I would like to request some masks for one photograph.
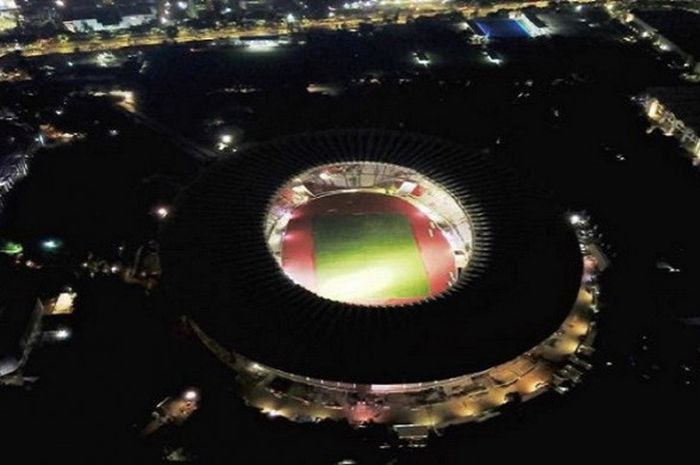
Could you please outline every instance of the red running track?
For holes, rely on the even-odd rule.
[[[349,215],[354,214],[403,213],[409,220],[419,249],[429,282],[430,295],[435,295],[449,288],[451,275],[456,269],[455,260],[450,245],[440,230],[434,226],[428,217],[412,204],[401,198],[382,194],[364,193],[350,193],[334,195],[313,200],[295,210],[292,215],[284,236],[282,246],[282,266],[286,273],[296,282],[311,290],[316,289],[315,282],[314,244],[312,226],[314,217],[337,214]],[[395,299],[388,303],[404,303],[421,299]]]

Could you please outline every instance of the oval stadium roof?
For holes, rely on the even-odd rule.
[[[322,379],[363,383],[391,383],[428,381],[481,371],[527,351],[556,331],[572,307],[581,279],[581,256],[575,236],[564,219],[564,213],[553,201],[529,186],[513,171],[484,152],[476,152],[442,140],[424,136],[383,130],[344,130],[299,135],[250,146],[210,166],[178,199],[174,212],[161,233],[163,273],[162,288],[173,311],[186,314],[220,344],[251,359],[285,371]],[[317,165],[355,161],[372,161],[390,163],[414,169],[446,187],[467,209],[474,227],[474,249],[472,259],[456,285],[438,297],[399,307],[365,307],[326,300],[291,282],[269,253],[262,227],[268,203],[278,188],[294,175]]]

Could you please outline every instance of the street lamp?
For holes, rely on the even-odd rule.
[[[41,246],[44,250],[49,251],[54,251],[61,247],[61,241],[60,241],[56,239],[48,239],[43,241],[42,240]]]
[[[70,330],[66,328],[61,328],[55,332],[55,338],[58,340],[66,340],[70,338],[71,334]]]
[[[183,398],[188,401],[194,401],[198,399],[199,398],[199,394],[197,390],[193,389],[187,389],[183,394]]]
[[[160,206],[156,208],[154,212],[157,218],[162,220],[166,218],[170,213],[170,211],[168,207],[164,206]]]
[[[580,214],[573,214],[571,216],[570,214],[569,220],[572,225],[576,225],[580,224],[584,221]]]

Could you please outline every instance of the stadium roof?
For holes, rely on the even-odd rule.
[[[163,289],[173,310],[186,314],[220,344],[251,359],[285,371],[322,379],[364,383],[384,383],[428,381],[484,370],[529,350],[556,330],[570,310],[580,285],[581,257],[577,241],[556,204],[525,184],[515,173],[489,156],[435,138],[382,130],[349,130],[305,134],[251,146],[214,164],[180,196],[173,215],[162,232]],[[291,177],[317,165],[352,161],[386,162],[412,168],[446,187],[469,211],[474,231],[474,250],[470,265],[450,291],[424,301],[396,307],[366,307],[325,300],[290,281],[269,253],[262,227],[269,201],[278,188]]]

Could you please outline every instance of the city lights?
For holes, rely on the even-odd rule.
[[[690,35],[700,29],[699,7],[681,2],[457,2],[453,0],[228,1],[0,0],[0,391],[9,388],[5,441],[29,463],[57,456],[123,458],[126,463],[391,463],[401,460],[565,460],[634,438],[674,450],[688,443],[681,434],[659,435],[653,425],[687,430],[700,380],[700,317],[693,290],[697,229],[691,224],[700,158],[700,77],[700,53]],[[40,446],[26,447],[20,437],[31,436]],[[646,210],[657,215],[642,223]]]

